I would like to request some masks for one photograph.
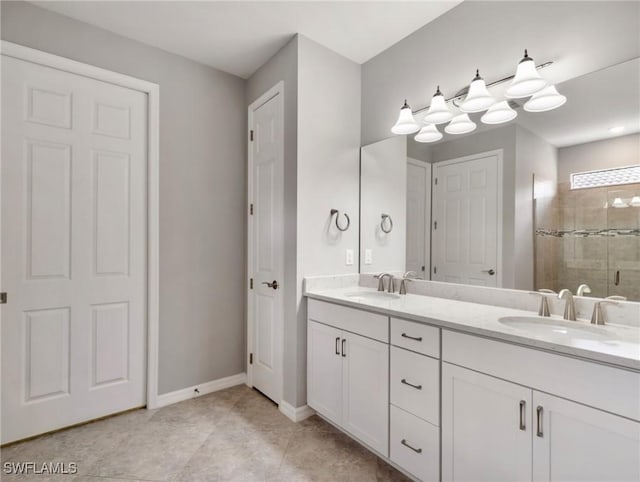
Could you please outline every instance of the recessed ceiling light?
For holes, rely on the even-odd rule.
[[[624,131],[624,126],[617,126],[609,128],[609,132],[612,134],[618,134]]]

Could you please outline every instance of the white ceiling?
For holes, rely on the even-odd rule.
[[[247,79],[296,34],[300,33],[358,63],[363,63],[460,3],[463,0],[427,1],[244,1],[34,1],[38,6],[188,58]]]

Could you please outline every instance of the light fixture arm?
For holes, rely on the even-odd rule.
[[[446,103],[452,102],[457,107],[456,100],[461,100],[467,94],[468,90],[468,86],[459,91],[453,96],[449,98],[445,98]],[[486,83],[486,87],[489,88],[512,80],[515,76],[515,74],[500,79],[487,84]],[[553,61],[549,61],[543,63],[536,66],[536,69],[539,70],[547,67],[553,64]],[[425,106],[412,112],[414,115],[420,113],[429,109],[430,105]]]

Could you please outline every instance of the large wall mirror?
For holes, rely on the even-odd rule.
[[[528,290],[569,288],[575,293],[581,284],[589,285],[584,295],[598,297],[617,295],[640,302],[640,59],[635,59],[559,83],[558,90],[568,98],[565,105],[547,112],[526,112],[519,101],[511,104],[518,114],[514,120],[494,127],[481,123],[479,114],[469,115],[478,126],[471,134],[445,135],[437,142],[419,143],[411,136],[396,136],[361,148],[361,216],[360,269],[362,273],[416,271],[422,278],[440,281]]]

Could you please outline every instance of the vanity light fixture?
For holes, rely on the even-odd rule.
[[[540,76],[537,70],[534,60],[528,56],[528,52],[525,48],[524,55],[518,65],[517,70],[512,82],[505,92],[506,98],[519,98],[528,97],[540,91],[547,86],[547,81]]]
[[[499,124],[511,121],[517,117],[517,111],[511,108],[508,101],[504,100],[492,105],[485,114],[481,117],[481,121],[486,124]]]
[[[432,124],[428,124],[422,128],[418,134],[414,138],[416,142],[426,143],[435,142],[443,138],[443,134]]]
[[[459,107],[462,112],[469,113],[473,113],[485,111],[494,104],[496,103],[495,98],[488,92],[484,79],[479,74],[479,70],[476,70],[476,74],[469,87],[468,93],[465,100]]]
[[[404,106],[403,104],[397,121],[395,125],[390,129],[393,134],[402,135],[411,134],[417,132],[420,128],[413,115],[412,111],[405,98]]]
[[[464,113],[456,116],[452,119],[450,123],[445,127],[445,131],[449,134],[465,134],[471,132],[476,129],[476,124],[469,118],[468,114]]]
[[[567,98],[559,93],[554,85],[549,85],[533,95],[524,105],[524,109],[529,112],[544,112],[552,110],[566,104]]]
[[[427,113],[424,118],[424,122],[427,124],[441,124],[450,121],[453,117],[453,115],[447,106],[445,98],[438,86],[436,93],[432,96],[432,101]]]
[[[630,202],[630,206],[635,207],[640,207],[640,196],[633,196]]]
[[[616,126],[609,128],[609,130],[610,133],[615,135],[621,133],[625,130],[625,127],[623,126]]]
[[[611,205],[611,207],[616,208],[624,208],[628,207],[628,204],[623,201],[620,197],[615,197]]]

